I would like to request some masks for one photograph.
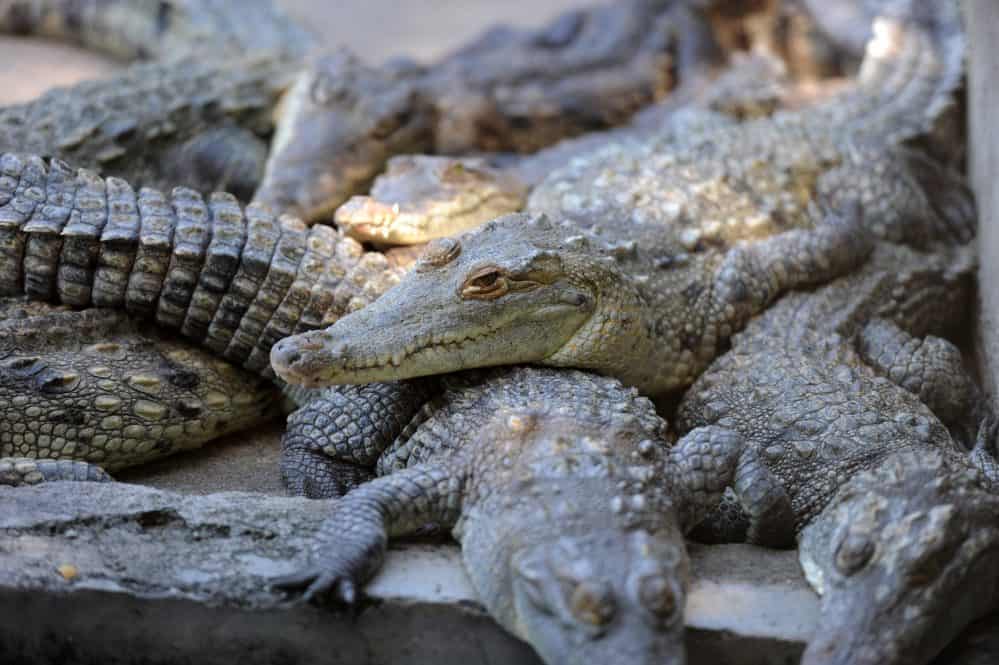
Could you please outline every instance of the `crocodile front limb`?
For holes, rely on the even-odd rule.
[[[647,400],[613,380],[577,372],[527,367],[449,377],[450,386],[421,418],[378,457],[378,478],[357,488],[333,505],[333,513],[318,535],[313,553],[314,567],[277,583],[288,588],[307,587],[306,597],[326,596],[338,603],[355,604],[361,588],[380,567],[389,538],[414,531],[430,522],[452,528],[461,545],[465,566],[483,604],[504,627],[532,645],[546,663],[683,663],[683,607],[690,569],[682,534],[713,508],[740,465],[740,440],[725,429],[714,427],[693,431],[672,449],[667,447],[665,425]]]
[[[959,353],[943,338],[912,336],[942,331],[959,320],[967,299],[973,265],[950,254],[931,256],[885,244],[863,270],[816,290],[786,297],[733,338],[733,349],[715,361],[686,394],[677,413],[680,430],[718,424],[739,431],[756,460],[724,506],[698,528],[698,534],[786,547],[799,540],[803,569],[824,597],[822,619],[803,661],[805,665],[923,665],[965,626],[999,602],[999,532],[994,523],[999,501],[994,447],[995,423],[975,404],[978,393],[966,377]],[[951,435],[940,416],[981,433],[972,452]],[[929,399],[928,406],[910,389]],[[853,348],[856,337],[863,354]]]

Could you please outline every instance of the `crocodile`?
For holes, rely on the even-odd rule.
[[[670,132],[677,137],[686,132],[726,126],[743,119],[771,114],[779,107],[792,103],[801,95],[788,78],[783,62],[764,53],[734,53],[724,71],[702,85],[689,84],[686,90],[638,112],[629,123],[607,130],[589,132],[526,155],[507,153],[469,156],[401,155],[389,159],[386,171],[378,176],[367,194],[353,196],[334,212],[334,223],[356,239],[378,244],[399,245],[417,244],[467,231],[487,221],[523,209],[528,191],[567,161],[620,139],[639,140],[650,135]]]
[[[525,214],[504,216],[459,237],[435,241],[413,271],[373,305],[340,320],[332,327],[283,340],[272,349],[272,366],[285,381],[308,386],[393,380],[484,366],[527,362],[586,369],[614,376],[652,396],[686,388],[726,344],[729,337],[785,291],[826,281],[859,265],[872,236],[919,246],[965,242],[974,234],[974,204],[964,179],[897,142],[924,129],[946,103],[961,77],[964,39],[958,9],[953,3],[911,0],[909,13],[879,16],[877,34],[855,87],[813,108],[784,112],[662,144],[652,141],[621,141],[574,160],[531,192]]]
[[[654,0],[630,0],[564,12],[543,28],[528,30],[497,26],[450,54],[426,66],[397,57],[380,70],[398,96],[412,101],[409,111],[401,110],[394,122],[404,124],[429,112],[429,131],[418,133],[421,143],[407,152],[455,155],[483,151],[532,152],[567,137],[624,123],[639,109],[664,96],[683,78],[696,78],[721,61],[708,26],[698,10],[685,3]],[[372,180],[393,152],[383,150],[383,159],[364,173],[366,179],[360,187],[346,187],[339,153],[331,152],[326,137],[342,133],[337,109],[329,107],[354,85],[340,74],[336,61],[318,56],[305,66],[287,98],[264,181],[255,199],[310,220],[328,215]]]
[[[142,326],[119,310],[62,311],[43,303],[4,298],[0,305],[0,401],[6,405],[0,423],[0,484],[30,484],[55,479],[110,480],[107,472],[151,461],[180,451],[198,448],[211,439],[262,423],[278,414],[275,386],[255,374],[235,368],[201,350],[179,342],[148,325]]]
[[[995,527],[999,482],[993,447],[997,429],[953,345],[934,334],[958,328],[968,308],[974,264],[971,248],[929,256],[900,246],[881,245],[863,271],[837,280],[813,292],[790,294],[733,337],[731,350],[716,360],[683,397],[675,417],[678,432],[720,425],[740,433],[752,464],[740,468],[742,489],[735,489],[692,535],[704,541],[736,540],[771,546],[791,546],[797,539],[803,570],[822,596],[822,618],[802,662],[806,665],[926,664],[959,631],[999,601],[993,590],[999,575],[999,531]]]
[[[301,58],[315,45],[318,37],[293,19],[271,0],[91,0],[1,0],[0,5],[0,33],[44,37],[77,44],[121,60],[169,60],[187,57],[193,49],[211,55],[246,53],[252,50]]]
[[[254,198],[279,210],[293,213],[310,222],[321,220],[349,197],[365,189],[392,154],[431,151],[454,153],[476,150],[535,150],[563,138],[625,122],[639,108],[663,97],[678,80],[695,79],[722,61],[701,8],[685,3],[633,0],[564,13],[542,29],[525,30],[497,27],[427,67],[397,59],[379,68],[368,67],[340,48],[328,53],[317,48],[316,40],[263,0],[244,4],[218,0],[208,2],[127,0],[93,6],[62,0],[28,3],[15,1],[0,6],[0,30],[73,39],[129,57],[156,57],[166,65],[179,53],[201,52],[208,62],[249,51],[278,53],[292,71],[268,83],[286,93],[274,111],[278,118],[265,171],[246,168],[243,180],[256,185]],[[259,156],[261,150],[242,147],[245,136],[227,136],[224,141],[205,139],[196,155],[224,163],[215,170],[226,174],[226,152]],[[0,149],[39,151],[37,146],[0,145]],[[257,24],[265,28],[257,41]]]
[[[347,605],[358,603],[362,586],[380,568],[389,538],[416,531],[428,523],[450,528],[461,545],[464,565],[481,602],[501,625],[533,646],[545,663],[684,663],[683,610],[690,569],[683,534],[719,501],[722,489],[735,475],[740,439],[724,428],[710,427],[692,432],[669,448],[665,421],[657,416],[651,402],[612,379],[570,370],[518,367],[450,376],[446,388],[377,459],[378,478],[360,486],[333,504],[331,515],[321,527],[310,552],[310,562],[302,571],[271,582],[306,598]]]
[[[366,305],[399,280],[412,261],[411,254],[372,252],[327,226],[308,227],[298,220],[275,216],[260,204],[241,205],[231,194],[215,193],[206,199],[192,189],[177,187],[168,196],[150,188],[134,189],[121,178],[102,178],[84,169],[74,170],[60,160],[6,153],[0,155],[0,294],[58,303],[98,319],[118,322],[117,316],[146,321],[177,333],[216,357],[272,380],[268,359],[269,347],[282,336],[327,325],[345,313]],[[365,414],[364,401],[390,400],[403,388],[385,383],[376,389],[341,391]],[[68,362],[55,346],[24,353],[41,361],[29,368]],[[181,448],[193,437],[173,438],[173,427],[169,439],[157,438],[157,450]],[[122,409],[134,391],[124,383],[129,365],[112,368],[121,378]],[[192,356],[223,378],[230,375],[191,349]],[[228,390],[234,395],[247,393],[239,373]],[[44,336],[45,322],[32,318],[31,336]],[[108,335],[126,334],[125,323],[107,324]],[[87,378],[87,390],[92,390],[88,366],[74,365],[74,371]],[[1,422],[17,424],[22,411],[14,408]],[[12,387],[31,400],[32,383]],[[245,417],[229,419],[230,424],[252,422]],[[191,426],[196,428],[199,414],[191,412]],[[17,352],[10,362],[22,364]],[[92,409],[82,416],[97,418]]]
[[[244,201],[250,197],[261,179],[267,157],[267,138],[273,129],[272,111],[294,76],[294,62],[285,57],[259,54],[215,59],[189,56],[170,62],[153,62],[134,65],[108,78],[52,90],[31,102],[0,108],[0,150],[39,154],[62,159],[109,176],[126,177],[136,185],[162,188],[181,184],[203,192],[231,190]]]

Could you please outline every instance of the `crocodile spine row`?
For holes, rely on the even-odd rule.
[[[278,217],[255,203],[244,208],[230,193],[214,193],[206,199],[189,188],[175,188],[169,195],[146,187],[137,192],[124,180],[112,177],[104,179],[85,169],[75,170],[59,159],[46,160],[36,155],[0,154],[0,294],[26,294],[32,298],[59,302],[75,307],[122,308],[178,331],[231,361],[269,375],[269,350],[275,341],[290,334],[331,324],[342,314],[361,307],[397,281],[402,272],[378,252],[367,252],[356,242],[321,224],[310,228],[290,217]]]

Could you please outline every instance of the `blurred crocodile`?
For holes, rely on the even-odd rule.
[[[385,113],[384,132],[429,114],[429,130],[419,135],[421,143],[406,150],[380,151],[381,161],[355,174],[341,164],[342,152],[330,149],[333,138],[341,134],[337,104],[356,95],[337,58],[317,57],[309,62],[290,91],[264,179],[256,199],[311,220],[327,215],[373,180],[389,156],[401,152],[457,154],[485,151],[532,152],[570,136],[622,124],[641,108],[665,96],[680,80],[697,78],[721,60],[703,13],[688,3],[659,0],[628,0],[565,12],[540,29],[494,28],[428,67],[397,58],[380,70],[395,80],[394,87],[413,92],[411,107],[394,118]],[[357,103],[380,109],[379,102],[361,99]],[[359,185],[344,179],[357,174]]]
[[[122,60],[168,60],[188,57],[195,50],[217,56],[239,54],[256,51],[302,58],[316,43],[316,36],[297,22],[271,0],[101,0],[0,0],[0,32],[51,38],[78,44]]]
[[[882,244],[864,269],[812,292],[789,295],[733,337],[732,350],[715,361],[685,395],[677,413],[678,431],[714,425],[733,429],[742,435],[750,463],[740,468],[740,485],[694,534],[700,539],[745,541],[786,547],[798,540],[802,564],[811,582],[824,596],[821,622],[802,662],[806,665],[905,665],[926,663],[966,625],[999,603],[999,532],[994,521],[999,502],[999,472],[994,457],[996,427],[953,345],[932,334],[961,328],[961,313],[967,313],[974,265],[971,248],[931,255]]]
[[[785,291],[825,281],[862,264],[870,235],[920,246],[967,241],[974,233],[974,204],[963,179],[897,143],[923,130],[948,102],[962,75],[964,42],[959,10],[953,3],[910,0],[910,12],[879,17],[877,34],[856,87],[816,107],[787,112],[666,142],[621,141],[574,160],[533,190],[526,209],[534,214],[505,216],[456,239],[435,242],[416,269],[378,302],[324,330],[282,340],[272,351],[272,366],[285,381],[310,386],[400,379],[476,367],[527,362],[587,369],[616,377],[652,396],[687,387],[745,323]],[[822,215],[822,207],[842,211],[839,215]],[[569,221],[553,224],[541,212]],[[863,223],[854,206],[863,205]]]
[[[379,478],[358,487],[333,505],[333,513],[318,534],[308,570],[274,582],[283,588],[306,588],[306,598],[325,596],[340,604],[356,604],[361,587],[379,570],[390,537],[404,535],[432,522],[451,529],[461,544],[466,569],[483,605],[500,624],[533,646],[546,663],[684,663],[683,612],[690,568],[682,534],[712,509],[734,474],[741,442],[731,432],[714,426],[692,432],[671,449],[666,442],[666,427],[649,401],[614,380],[580,372],[537,368],[509,368],[447,377],[445,391],[418,415],[394,443],[375,453]]]
[[[386,171],[377,177],[369,193],[352,197],[335,211],[334,220],[337,226],[359,240],[389,245],[422,243],[467,231],[501,215],[522,210],[529,190],[542,182],[547,175],[569,161],[617,140],[635,140],[668,133],[678,137],[685,133],[729,126],[741,119],[768,115],[798,96],[782,62],[765,54],[735,53],[723,73],[702,84],[688,83],[687,88],[666,100],[639,111],[628,124],[611,129],[585,133],[527,155],[508,153],[467,156],[400,155],[389,159]]]
[[[157,62],[134,65],[110,77],[49,91],[34,101],[0,108],[0,150],[58,157],[79,166],[98,170],[105,175],[126,177],[137,186],[164,187],[183,185],[205,192],[231,190],[243,200],[250,198],[262,175],[267,156],[266,140],[272,130],[272,110],[294,76],[293,61],[280,56],[258,55],[211,59],[190,56],[171,62]]]
[[[636,110],[671,90],[674,75],[719,62],[708,24],[686,3],[637,0],[566,12],[541,29],[524,30],[496,27],[428,68],[398,59],[381,68],[368,68],[344,51],[317,52],[318,40],[266,0],[235,3],[228,0],[154,2],[142,0],[85,3],[51,0],[38,3],[9,0],[0,4],[0,31],[66,38],[126,58],[156,58],[163,63],[195,52],[208,61],[253,51],[287,59],[295,80],[281,106],[270,159],[255,197],[277,210],[296,213],[310,221],[327,215],[351,195],[365,188],[391,155],[403,152],[536,149],[564,137],[624,122]]]

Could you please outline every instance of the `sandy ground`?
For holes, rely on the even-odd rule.
[[[589,0],[427,0],[277,0],[296,16],[325,38],[330,46],[346,45],[371,62],[377,62],[394,55],[403,54],[422,59],[435,57],[459,45],[492,23],[499,21],[528,26],[541,24],[564,9],[593,3]],[[34,40],[0,37],[0,104],[31,99],[49,87],[67,84],[105,74],[115,66],[109,60],[74,48]]]

